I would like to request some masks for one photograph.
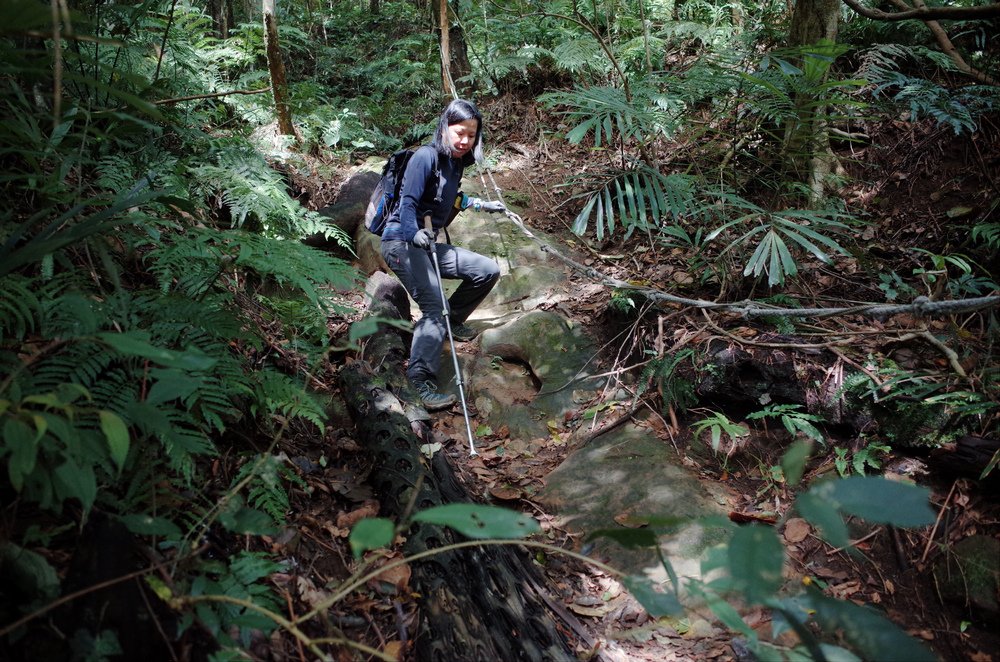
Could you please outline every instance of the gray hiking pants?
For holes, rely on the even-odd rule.
[[[415,323],[407,374],[412,383],[427,380],[436,381],[444,343],[447,336],[438,281],[429,252],[403,240],[382,241],[381,254],[420,309],[423,317]],[[453,327],[463,323],[490,292],[499,278],[499,267],[493,260],[469,250],[443,243],[435,243],[435,247],[442,279],[461,279],[461,283],[448,300],[450,322]]]

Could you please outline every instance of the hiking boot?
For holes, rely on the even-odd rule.
[[[452,336],[456,341],[465,342],[471,341],[479,335],[480,331],[469,326],[463,323],[452,328]]]
[[[437,386],[432,380],[426,380],[413,384],[419,394],[423,407],[428,411],[435,411],[445,409],[453,405],[458,401],[454,394],[443,394],[437,392]]]

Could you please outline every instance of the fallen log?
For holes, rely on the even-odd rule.
[[[421,616],[415,643],[418,660],[480,660],[488,662],[499,660],[576,660],[572,638],[593,648],[579,623],[546,594],[538,571],[524,548],[511,545],[477,547],[443,552],[415,564],[411,581],[421,600]],[[429,442],[428,416],[420,406],[406,404],[420,402],[407,383],[401,366],[409,348],[398,333],[388,328],[368,340],[362,354],[369,359],[352,360],[341,369],[339,378],[346,403],[356,426],[356,439],[373,455],[372,481],[384,516],[400,519],[410,503],[418,510],[442,504],[472,501],[442,451],[428,459],[419,448]],[[369,283],[369,315],[394,318],[409,318],[406,295],[396,280],[377,272]],[[405,555],[446,546],[465,538],[447,528],[417,523],[406,534]]]

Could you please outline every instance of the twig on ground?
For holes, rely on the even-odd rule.
[[[943,516],[954,493],[958,481],[954,481],[946,498],[940,509],[920,559],[921,565],[925,562],[928,555],[938,528]]]

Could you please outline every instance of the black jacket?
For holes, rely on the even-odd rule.
[[[382,237],[382,241],[399,240],[411,241],[417,230],[424,227],[424,216],[430,213],[435,231],[445,227],[454,216],[453,210],[459,193],[459,186],[467,157],[457,158],[440,155],[431,145],[424,145],[417,150],[410,159],[404,172],[399,204],[387,221]]]

